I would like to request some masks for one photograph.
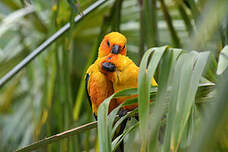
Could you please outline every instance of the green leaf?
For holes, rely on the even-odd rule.
[[[158,89],[157,98],[154,106],[151,110],[150,117],[150,121],[148,121],[148,124],[150,128],[149,134],[150,138],[150,151],[157,151],[156,146],[157,146],[158,138],[159,125],[161,120],[164,113],[167,108],[168,105],[169,89],[170,91],[169,87],[171,74],[170,74],[173,68],[173,66],[176,61],[177,57],[181,54],[182,50],[180,49],[176,49],[168,48],[164,54],[160,62],[159,69],[158,85]]]
[[[200,126],[199,131],[195,132],[194,137],[192,141],[192,146],[190,149],[191,152],[211,151],[215,151],[219,149],[218,148],[222,151],[226,151],[227,147],[225,144],[227,137],[226,138],[227,132],[226,134],[227,129],[227,125],[228,119],[227,120],[228,108],[228,101],[227,103],[228,96],[227,92],[228,86],[228,78],[227,80],[228,74],[228,70],[226,69],[223,74],[222,76],[223,76],[217,87],[217,91],[218,93],[216,96],[215,103],[209,106],[208,105],[206,110],[205,108],[205,115],[203,119],[203,123],[201,127]],[[223,149],[221,145],[221,147],[215,147],[215,143],[216,144],[220,143],[218,142],[221,141],[224,143]]]
[[[115,92],[115,97],[123,97],[127,96],[136,95],[137,93],[137,88],[128,88],[130,89],[125,89],[117,92],[116,94]]]
[[[219,75],[223,73],[227,67],[228,65],[228,45],[226,45],[221,51],[219,55],[219,58],[217,72],[215,72]]]
[[[153,48],[148,50],[143,57],[142,61],[141,61],[139,74],[138,79],[138,97],[139,117],[139,122],[140,132],[142,140],[142,149],[145,150],[147,149],[148,140],[147,127],[147,122],[149,114],[149,99],[150,89],[152,78],[156,69],[158,65],[158,63],[166,49],[167,49],[167,46],[163,46],[165,47]],[[153,55],[149,63],[149,66],[148,63],[148,61],[150,56],[153,51]],[[147,65],[148,65],[148,72],[147,71]]]
[[[101,152],[111,151],[111,146],[113,128],[113,124],[115,120],[117,113],[121,107],[122,106],[119,106],[116,108],[108,115],[108,110],[109,104],[112,98],[117,97],[125,96],[135,94],[136,90],[135,88],[131,89],[122,90],[114,94],[101,103],[98,109],[98,127],[99,145],[100,145],[99,148]],[[124,118],[126,118],[125,116]]]
[[[174,70],[174,74],[172,82],[171,102],[169,106],[168,119],[168,125],[166,131],[164,150],[164,151],[168,150],[177,151],[179,148],[180,143],[182,138],[183,132],[185,128],[191,111],[195,102],[195,96],[199,85],[199,81],[201,77],[208,58],[209,54],[208,52],[202,53],[191,52],[189,53],[185,53],[178,58],[177,65],[176,65]],[[171,112],[175,110],[175,113]]]
[[[135,115],[137,113],[138,109],[137,108],[129,112],[124,116],[119,119],[114,125],[113,129],[112,130],[112,137],[113,137],[116,130],[118,126],[120,126],[123,121],[128,118]]]
[[[174,27],[172,22],[173,22],[168,10],[167,6],[166,5],[164,0],[160,0],[161,8],[162,12],[163,12],[166,23],[168,27],[168,29],[170,33],[172,41],[174,47],[181,47],[181,43],[179,38],[178,35],[178,34]]]
[[[124,132],[124,133],[117,137],[112,143],[112,148],[113,146],[112,151],[114,152],[118,147],[120,143],[121,143],[125,136],[126,136],[133,131],[138,127],[139,123],[138,122],[136,123],[128,129],[125,131]]]
[[[109,103],[114,95],[112,95],[104,101],[100,105],[98,109],[98,129],[99,145],[99,151],[102,152],[111,151],[111,136],[110,127],[112,127],[112,124],[109,123],[108,116],[108,111]]]
[[[143,23],[144,25],[140,28],[144,28],[143,34],[145,34],[142,36],[147,38],[142,39],[145,41],[148,48],[154,47],[158,45],[158,31],[157,14],[157,8],[156,10],[157,1],[155,0],[145,0],[141,3],[143,3],[143,8],[140,8],[144,11],[143,14],[143,18],[142,16],[144,23]],[[142,51],[144,51],[143,49]]]

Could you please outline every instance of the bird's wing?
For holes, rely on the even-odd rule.
[[[92,103],[91,98],[89,94],[89,82],[90,76],[87,72],[85,80],[85,89],[88,99],[91,109],[92,109]],[[94,114],[95,119],[97,120],[97,116]]]
[[[89,80],[90,76],[87,72],[85,80],[85,89],[89,102],[89,103],[92,109],[92,104],[91,99],[89,93]]]

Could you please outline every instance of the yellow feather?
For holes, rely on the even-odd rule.
[[[138,76],[139,68],[131,59],[126,56],[120,55],[121,54],[116,55],[112,54],[100,60],[102,64],[102,62],[110,62],[116,66],[116,68],[115,72],[108,72],[103,70],[104,73],[106,73],[108,79],[112,81],[113,85],[114,91],[115,92],[125,89],[132,88],[137,88],[138,84]],[[125,98],[119,98],[118,101],[120,103],[124,102],[127,99],[132,98],[132,95],[131,97]],[[152,86],[157,86],[157,84],[154,78],[153,77],[151,84],[152,82]],[[131,110],[138,106],[136,106],[135,104],[135,106],[130,106],[126,108],[130,110]]]

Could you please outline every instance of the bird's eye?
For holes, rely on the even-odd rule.
[[[111,42],[107,41],[107,46],[110,47],[110,43]]]
[[[124,45],[122,49],[125,49],[125,45]]]

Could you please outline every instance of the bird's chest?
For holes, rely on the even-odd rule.
[[[136,88],[137,86],[137,76],[136,76],[132,73],[130,73],[122,71],[116,71],[115,82],[113,83],[113,87],[115,91],[115,92],[121,90],[129,88]]]

